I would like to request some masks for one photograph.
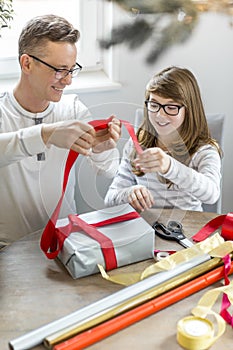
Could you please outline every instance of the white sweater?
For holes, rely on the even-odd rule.
[[[88,122],[91,118],[87,108],[80,101],[77,95],[64,95],[59,103],[50,103],[49,107],[43,112],[37,114],[31,113],[23,109],[17,102],[12,93],[7,92],[0,95],[0,198],[1,202],[0,207],[0,245],[9,243],[29,233],[43,229],[52,213],[61,195],[64,167],[67,156],[69,151],[52,146],[50,148],[46,147],[41,137],[41,125],[35,125],[35,118],[43,118],[43,123],[51,123],[63,120],[77,119],[83,122]],[[90,158],[96,170],[100,169],[101,173],[109,171],[109,176],[113,176],[119,164],[118,159],[118,151],[115,149],[98,154],[93,154]],[[76,212],[75,199],[74,201],[75,166],[71,171],[60,217]],[[37,161],[37,153],[45,152],[45,161]]]
[[[119,169],[105,197],[105,204],[108,206],[118,205],[128,202],[128,196],[134,186],[142,185],[149,189],[153,196],[155,202],[154,207],[161,208],[171,208],[175,207],[185,210],[189,210],[202,211],[202,203],[211,204],[215,203],[218,199],[220,195],[221,173],[221,159],[217,151],[213,146],[209,145],[202,146],[192,157],[189,166],[183,164],[171,157],[171,164],[168,172],[162,176],[174,183],[170,188],[159,180],[156,173],[148,173],[141,177],[138,177],[132,173],[131,165],[129,160],[132,149],[132,141],[129,139],[124,148],[123,155]]]

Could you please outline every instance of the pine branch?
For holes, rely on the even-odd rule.
[[[151,50],[146,59],[147,63],[154,63],[162,53],[173,44],[183,42],[189,38],[196,24],[198,17],[198,12],[192,0],[116,0],[112,0],[115,2],[126,11],[131,12],[137,15],[132,22],[123,24],[113,29],[109,38],[99,40],[100,47],[107,49],[112,46],[124,43],[128,44],[130,49],[135,49],[139,47],[144,43],[150,39],[152,43]]]
[[[152,33],[153,29],[153,28],[148,22],[143,19],[138,19],[140,20],[136,20],[133,24],[125,24],[113,29],[111,34],[111,38],[110,39],[100,40],[99,43],[101,47],[107,49],[113,45],[119,44],[120,43],[127,42],[130,48],[133,49],[138,47],[150,37]]]
[[[13,0],[0,0],[0,31],[1,29],[2,28],[7,27],[9,26],[9,22],[13,19],[14,10],[13,9]]]

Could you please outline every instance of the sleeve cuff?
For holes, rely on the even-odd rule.
[[[41,134],[42,124],[38,124],[40,125],[36,125],[22,129],[18,131],[21,144],[22,147],[25,153],[31,156],[44,151],[45,147],[46,147],[43,141]]]
[[[115,158],[119,157],[119,153],[117,148],[112,148],[114,149],[107,150],[103,152],[97,153],[91,153],[90,158],[93,162],[101,162],[111,159],[108,157]]]

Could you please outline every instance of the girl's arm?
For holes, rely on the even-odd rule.
[[[212,204],[216,202],[219,198],[221,189],[221,160],[220,156],[217,151],[213,146],[208,145],[201,147],[193,157],[190,163],[189,167],[183,164],[171,157],[170,167],[167,173],[161,175],[172,182],[176,186],[181,190],[193,195],[202,202],[208,204]]]

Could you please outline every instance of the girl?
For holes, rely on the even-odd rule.
[[[152,77],[146,88],[143,120],[137,132],[138,140],[144,151],[140,155],[136,153],[131,140],[126,143],[119,169],[105,197],[105,205],[111,206],[125,203],[129,203],[139,212],[152,207],[169,208],[175,207],[180,209],[202,211],[202,203],[211,204],[215,203],[220,196],[221,180],[221,159],[222,153],[218,144],[210,135],[204,110],[199,87],[194,75],[187,69],[173,66],[169,67]]]

